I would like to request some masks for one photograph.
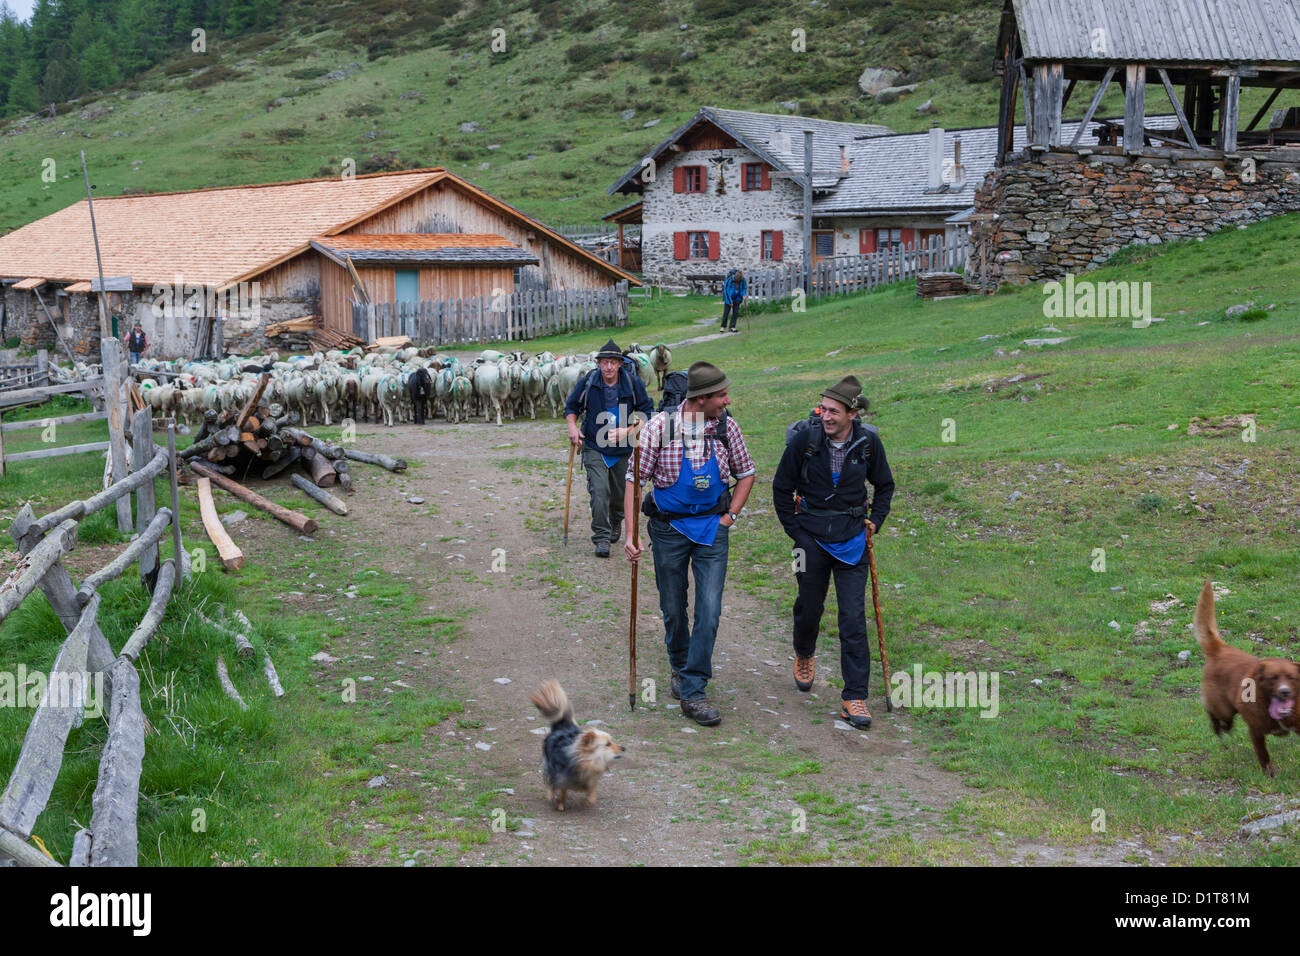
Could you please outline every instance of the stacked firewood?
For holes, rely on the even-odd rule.
[[[963,295],[968,292],[964,277],[958,273],[946,272],[920,273],[917,278],[917,295],[922,298],[930,299],[950,296]]]
[[[267,337],[276,339],[277,348],[295,352],[339,350],[343,351],[366,345],[362,340],[343,332],[324,327],[321,316],[312,315],[268,325],[266,331]]]

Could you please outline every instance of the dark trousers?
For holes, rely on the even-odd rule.
[[[805,570],[796,573],[798,594],[793,611],[793,643],[796,654],[806,658],[814,655],[829,582],[833,575],[838,606],[838,621],[841,650],[841,671],[844,684],[842,700],[866,699],[870,672],[870,649],[865,616],[865,590],[869,582],[868,556],[866,551],[857,565],[848,565],[835,559],[809,537],[802,535],[796,547],[804,548]]]
[[[628,456],[620,457],[614,466],[607,466],[600,452],[584,442],[582,453],[582,463],[586,472],[592,512],[591,526],[593,543],[617,542],[622,534],[621,526],[624,518],[624,495]]]
[[[721,325],[723,327],[727,327],[728,317],[730,313],[730,328],[734,329],[737,325],[741,303],[736,302],[734,303],[724,303],[724,313]]]

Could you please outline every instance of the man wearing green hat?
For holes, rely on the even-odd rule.
[[[798,691],[810,692],[815,677],[815,648],[829,582],[833,575],[839,611],[838,621],[843,682],[841,718],[861,730],[869,727],[872,719],[866,705],[870,664],[870,645],[866,628],[865,591],[870,573],[865,536],[878,530],[889,513],[894,483],[881,440],[873,427],[862,424],[857,415],[867,407],[858,379],[850,374],[821,393],[822,400],[807,427],[795,432],[788,442],[773,480],[773,501],[778,518],[795,545],[798,593],[793,612],[794,678]],[[874,500],[868,501],[867,482],[875,489]]]
[[[721,609],[728,554],[728,537],[752,489],[756,471],[738,424],[727,413],[729,380],[715,365],[698,361],[689,368],[686,398],[678,409],[664,411],[650,420],[640,434],[640,476],[627,469],[624,512],[634,508],[635,480],[652,483],[644,505],[653,551],[655,576],[664,623],[672,696],[681,700],[682,714],[706,727],[721,723],[721,714],[705,697]],[[643,552],[643,542],[633,539],[629,522],[625,545],[628,561],[637,562]],[[695,591],[693,627],[687,615],[688,568],[694,573]],[[735,479],[734,491],[727,487]]]
[[[611,543],[622,536],[624,479],[627,457],[632,452],[627,437],[632,428],[634,412],[646,418],[654,413],[654,406],[639,376],[624,367],[624,355],[612,338],[597,354],[597,369],[580,379],[566,402],[565,412],[571,444],[582,449],[581,459],[586,473],[592,513],[591,530],[596,556],[609,558]]]

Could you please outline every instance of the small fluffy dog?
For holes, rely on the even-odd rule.
[[[624,751],[608,734],[600,730],[579,728],[574,721],[574,711],[558,681],[545,681],[530,698],[551,726],[550,732],[543,741],[543,774],[547,787],[548,798],[559,812],[564,810],[567,790],[585,791],[587,806],[595,805],[597,783],[612,761],[621,757]]]
[[[1300,664],[1281,658],[1259,659],[1222,641],[1216,625],[1214,596],[1211,584],[1207,580],[1198,600],[1195,613],[1195,628],[1197,639],[1206,659],[1202,680],[1201,699],[1217,736],[1230,731],[1236,714],[1240,714],[1248,728],[1252,745],[1262,770],[1273,777],[1276,772],[1266,745],[1266,735],[1286,736],[1296,725],[1296,702],[1300,689]]]

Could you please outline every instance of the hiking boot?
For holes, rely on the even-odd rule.
[[[719,329],[719,333],[723,333],[727,332],[727,327],[724,323]]]
[[[740,329],[737,327],[733,327],[728,330],[732,333],[739,333]]]
[[[815,657],[803,657],[796,654],[794,669],[794,679],[797,689],[802,692],[809,692],[813,687],[815,672]]]
[[[854,728],[864,730],[871,726],[872,719],[866,705],[866,701],[861,699],[843,701],[840,715],[841,719],[851,724]]]
[[[610,547],[608,542],[600,542],[595,545],[595,555],[599,557],[606,558],[610,557]]]
[[[684,716],[694,720],[702,726],[714,726],[721,723],[722,718],[718,710],[707,702],[707,698],[701,698],[694,700],[682,700],[681,709]]]
[[[681,700],[681,675],[679,671],[675,669],[671,669],[670,684],[670,693],[673,698],[677,700]]]

